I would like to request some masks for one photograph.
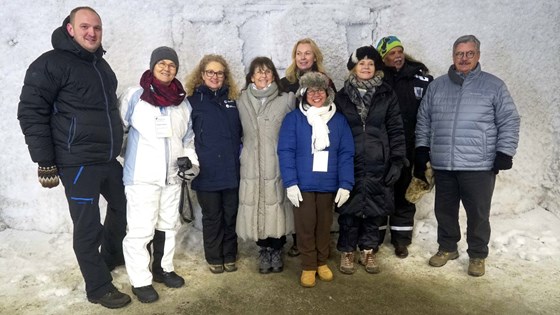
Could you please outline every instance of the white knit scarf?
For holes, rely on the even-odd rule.
[[[308,104],[300,104],[300,110],[307,118],[308,123],[312,126],[312,136],[311,140],[312,146],[312,152],[313,154],[318,151],[322,151],[330,145],[329,136],[328,137],[329,131],[327,124],[328,121],[332,118],[336,111],[336,107],[334,103],[320,107],[309,106]]]

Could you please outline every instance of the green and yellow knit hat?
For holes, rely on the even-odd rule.
[[[395,36],[391,35],[392,36],[388,36],[381,38],[377,44],[376,48],[379,53],[381,56],[381,58],[384,58],[387,53],[392,49],[396,47],[400,47],[404,48],[400,40]]]

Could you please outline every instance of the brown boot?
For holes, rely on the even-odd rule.
[[[445,265],[449,260],[453,260],[459,257],[458,251],[448,252],[440,250],[438,250],[438,251],[435,255],[431,257],[428,264],[434,267],[440,267]]]
[[[354,252],[342,252],[341,255],[340,266],[339,270],[344,274],[352,274],[355,272],[354,265]]]
[[[380,272],[380,268],[376,260],[376,256],[373,252],[373,248],[368,250],[363,250],[361,251],[360,256],[359,263],[365,266],[365,270],[369,273],[375,274]]]
[[[479,277],[484,275],[485,273],[485,259],[481,258],[470,258],[469,262],[468,273],[470,275],[475,277]]]

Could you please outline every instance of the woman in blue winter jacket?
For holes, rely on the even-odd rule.
[[[198,201],[202,209],[203,240],[206,260],[212,273],[232,272],[236,271],[237,247],[236,220],[238,209],[238,195],[240,175],[240,153],[242,130],[236,100],[239,92],[226,61],[222,56],[212,54],[204,56],[186,80],[186,88],[189,101],[193,109],[192,114],[193,128],[195,135],[195,146],[200,164],[200,174],[192,181],[192,189],[196,191]]]
[[[301,275],[300,282],[303,287],[314,287],[316,273],[322,281],[332,281],[333,275],[327,264],[330,250],[330,228],[332,224],[334,202],[340,207],[347,201],[354,182],[353,164],[354,146],[351,131],[346,120],[342,114],[336,112],[336,107],[333,102],[334,92],[329,86],[329,77],[319,72],[308,72],[300,78],[300,88],[296,95],[301,98],[299,106],[285,117],[280,130],[278,149],[279,162],[283,183],[287,190],[287,196],[294,206],[295,225],[303,271]]]

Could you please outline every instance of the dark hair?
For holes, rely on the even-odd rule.
[[[246,80],[245,89],[247,89],[252,82],[252,77],[255,72],[260,68],[267,68],[271,70],[273,75],[273,82],[277,83],[278,89],[278,95],[280,95],[284,89],[282,85],[276,68],[272,60],[267,57],[261,56],[253,59],[250,64],[248,72],[246,75]]]
[[[79,6],[81,7],[77,7],[71,10],[69,17],[70,17],[70,19],[69,21],[71,25],[74,21],[76,13],[81,10],[88,10],[96,14],[99,18],[101,21],[101,18],[97,12],[92,8],[87,6]]]

